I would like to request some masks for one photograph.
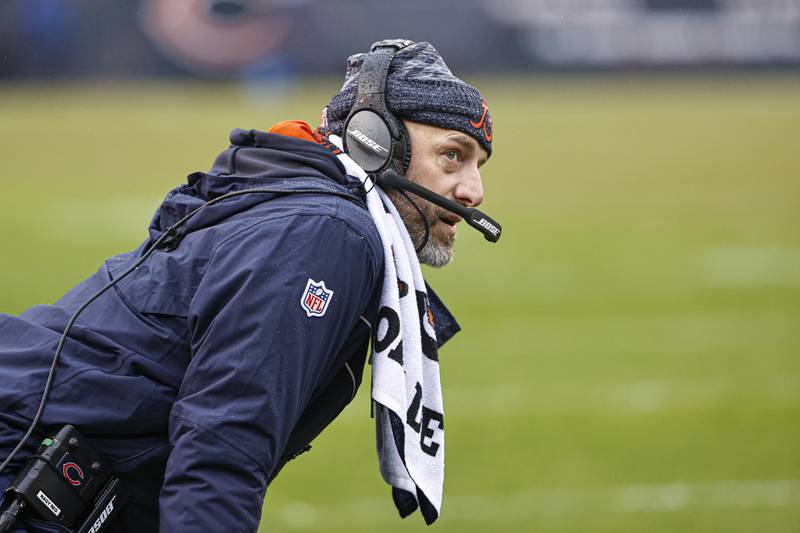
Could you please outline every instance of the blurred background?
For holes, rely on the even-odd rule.
[[[447,477],[443,515],[434,531],[800,532],[800,0],[419,0],[386,3],[363,0],[3,0],[0,11],[0,312],[19,313],[33,304],[50,302],[98,268],[106,257],[134,248],[145,238],[148,221],[166,192],[195,170],[206,170],[234,127],[267,129],[278,119],[303,119],[315,126],[322,108],[341,85],[346,57],[385,37],[432,41],[454,72],[480,88],[494,116],[495,154],[485,168],[486,211],[503,224],[505,237],[495,246],[462,227],[454,265],[427,275],[465,329],[441,353],[447,428]],[[261,531],[403,532],[426,529],[419,515],[399,520],[377,469],[367,381],[353,404],[315,443],[312,451],[290,464],[267,493]]]

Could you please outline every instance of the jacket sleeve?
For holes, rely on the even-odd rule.
[[[379,275],[380,263],[365,239],[341,220],[326,215],[292,216],[256,224],[231,237],[216,248],[190,306],[188,322],[192,339],[192,358],[170,415],[169,432],[172,447],[159,500],[160,531],[256,531],[269,475],[278,461],[291,431],[319,382],[335,362],[336,355],[366,307]],[[311,315],[303,307],[308,285],[323,283],[328,294],[327,302],[310,301]]]

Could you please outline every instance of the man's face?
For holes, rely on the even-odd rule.
[[[488,154],[474,138],[461,132],[408,121],[404,121],[411,140],[412,157],[405,177],[442,196],[468,207],[477,207],[483,200],[483,186],[479,168],[488,160]],[[462,222],[462,218],[411,193],[407,193],[424,214],[430,233],[427,243],[418,255],[421,262],[434,267],[441,267],[452,261],[457,224]],[[398,210],[415,245],[419,245],[425,237],[425,226],[417,210],[398,191],[389,189],[388,193]]]

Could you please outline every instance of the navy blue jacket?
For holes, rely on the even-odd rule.
[[[230,198],[203,209],[183,228],[178,246],[158,252],[84,311],[70,333],[39,429],[12,463],[16,471],[49,430],[69,422],[77,427],[130,487],[134,495],[113,525],[113,531],[256,531],[266,487],[287,460],[298,453],[351,401],[360,383],[382,278],[383,256],[379,235],[364,205],[364,191],[326,146],[290,137],[254,131],[233,130],[230,147],[218,157],[209,173],[193,173],[186,184],[170,192],[150,223],[148,239],[136,250],[108,259],[99,270],[52,305],[35,306],[17,317],[0,314],[0,458],[5,457],[27,428],[35,412],[58,339],[73,311],[91,294],[139,258],[170,224],[208,200],[235,190],[265,186],[283,191],[314,190],[315,194],[248,194]],[[309,279],[332,291],[321,316],[308,313],[302,305]],[[434,294],[431,298],[441,344],[459,328]],[[0,472],[0,490],[8,484],[14,471]]]

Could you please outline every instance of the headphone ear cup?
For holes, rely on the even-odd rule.
[[[390,131],[388,126],[381,116],[368,109],[355,112],[346,122],[344,128],[344,147],[349,156],[363,169],[367,172],[377,172],[385,168],[391,160],[393,152],[393,143]]]

